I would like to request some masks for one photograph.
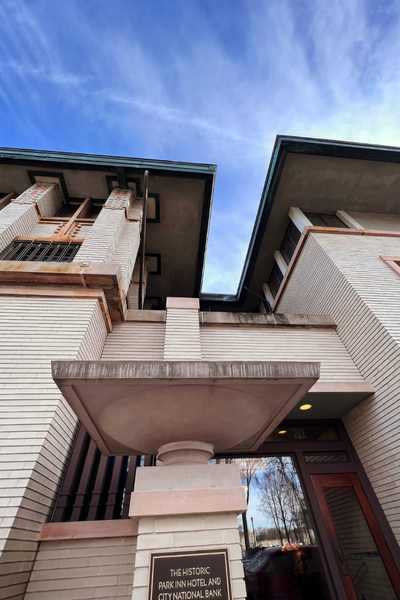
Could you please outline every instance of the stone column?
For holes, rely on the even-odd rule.
[[[53,183],[36,183],[26,190],[19,196],[13,200],[4,208],[0,211],[0,251],[7,247],[17,236],[28,235],[41,216],[44,217],[52,217],[62,204],[62,199],[61,194],[57,185]]]
[[[142,222],[142,204],[136,199],[133,190],[116,188],[112,191],[89,233],[86,237],[74,259],[74,262],[95,262],[99,263],[108,262],[117,262],[121,269],[121,283],[124,294],[126,295],[132,276],[140,243],[140,237]]]
[[[240,472],[237,464],[207,464],[207,459],[213,454],[213,446],[199,442],[182,442],[166,445],[160,449],[159,456],[164,466],[138,468],[136,476],[135,489],[131,499],[130,516],[138,519],[138,534],[132,599],[137,600],[148,600],[151,554],[162,554],[164,559],[173,552],[172,562],[177,554],[181,557],[175,564],[178,568],[188,560],[198,560],[187,556],[199,551],[214,552],[218,550],[227,551],[229,568],[228,580],[232,599],[239,600],[246,598],[237,516],[245,510],[246,506],[244,490],[240,483]],[[210,573],[196,579],[191,587],[185,589],[180,576],[164,584],[156,594],[157,600],[173,600],[173,595],[161,595],[166,593],[186,591],[187,595],[175,596],[181,600],[193,598],[225,598],[221,586],[210,581],[214,574]],[[207,557],[199,556],[198,561],[199,566],[206,564]],[[200,594],[191,596],[190,590]]]
[[[200,335],[199,312],[199,298],[190,298],[168,297],[166,302],[167,314],[164,348],[164,360],[202,360]]]

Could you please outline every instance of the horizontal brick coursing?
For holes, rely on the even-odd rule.
[[[114,324],[112,333],[107,336],[102,355],[102,359],[107,360],[163,360],[163,354],[165,327],[165,323],[152,323],[124,322]]]
[[[140,519],[139,524],[132,599],[137,600],[148,600],[148,589],[150,558],[152,552],[207,550],[227,548],[228,552],[233,600],[241,600],[247,596],[243,579],[242,557],[236,516],[232,514],[217,515],[213,514],[203,514],[205,515],[190,516],[147,518]]]
[[[313,233],[309,237],[289,281],[278,308],[279,312],[294,311],[309,314],[330,314],[338,324],[337,332],[364,378],[375,387],[376,393],[353,409],[345,419],[345,424],[369,478],[395,534],[400,542],[400,464],[398,457],[400,442],[400,278],[380,259],[381,255],[400,255],[400,239],[391,237],[339,235]]]
[[[199,311],[195,309],[182,309],[168,308],[165,333],[164,356],[164,360],[199,360],[202,358],[201,349],[199,319]]]
[[[347,382],[362,383],[363,379],[350,356],[334,330],[330,329],[316,329],[285,327],[277,327],[271,328],[259,326],[244,326],[236,327],[227,325],[211,326],[201,326],[201,337],[202,355],[205,360],[229,360],[316,361],[321,363],[321,371],[320,382]]]
[[[37,548],[39,526],[46,520],[70,445],[77,418],[63,399],[51,376],[51,359],[94,359],[100,357],[106,332],[101,310],[96,300],[49,298],[0,297],[0,541],[2,552],[0,560],[0,598],[22,599]]]
[[[12,202],[1,211],[0,230],[0,252],[4,249],[13,241],[16,236],[22,235],[29,235],[32,229],[38,221],[39,217],[34,205],[30,204],[20,204]]]
[[[136,538],[132,537],[112,538],[88,540],[72,540],[44,542],[40,544],[39,549],[25,598],[27,600],[72,600],[110,599],[131,600]]]

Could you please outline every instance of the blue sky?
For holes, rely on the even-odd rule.
[[[343,0],[87,0],[56,2],[49,0],[0,0],[0,145],[126,155],[188,161],[216,162],[218,170],[203,290],[218,292],[234,292],[239,278],[274,139],[278,133],[400,145],[400,2]]]

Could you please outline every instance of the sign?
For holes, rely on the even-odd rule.
[[[231,600],[228,557],[227,550],[213,550],[211,551],[194,551],[158,554],[151,554],[149,600]]]

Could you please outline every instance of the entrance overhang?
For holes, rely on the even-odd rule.
[[[223,361],[213,362],[201,361],[52,361],[53,378],[63,395],[104,454],[155,454],[162,445],[187,440],[199,440],[213,445],[216,452],[233,450],[248,451],[255,450],[298,403],[319,377],[319,362]]]

